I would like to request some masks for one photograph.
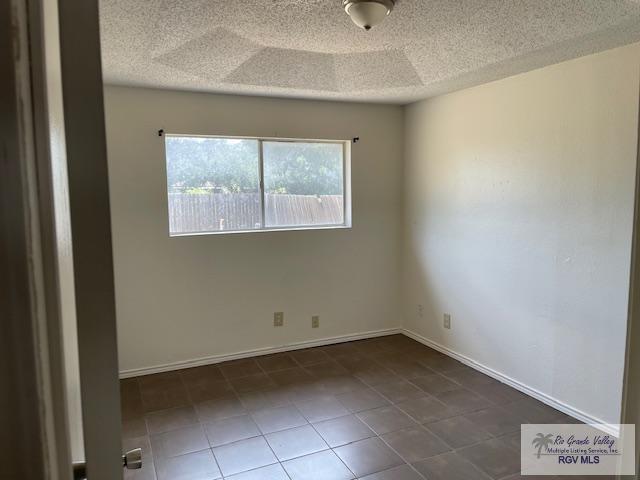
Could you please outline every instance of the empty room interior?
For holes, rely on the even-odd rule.
[[[632,263],[640,82],[640,5],[639,1],[249,0],[100,0],[100,28],[123,452],[142,448],[142,468],[124,470],[124,479],[147,480],[474,480],[536,478],[523,472],[521,435],[528,424],[596,425],[605,434],[618,437],[623,416]],[[73,457],[83,458],[82,422],[69,413]],[[77,370],[66,378],[69,404],[80,410],[81,388]],[[67,359],[77,356],[69,341]]]

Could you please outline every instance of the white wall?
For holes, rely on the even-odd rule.
[[[640,43],[549,67],[412,105],[406,110],[406,212],[404,256],[405,315],[407,328],[589,415],[610,422],[618,422],[624,360],[637,129]],[[442,328],[443,312],[452,313],[452,330]],[[423,318],[417,312],[417,304],[425,305]]]
[[[108,86],[105,91],[120,362],[121,371],[303,341],[401,326],[398,298],[401,193],[400,189],[403,146],[403,112],[402,107],[225,96]],[[337,230],[212,235],[168,238],[164,141],[157,133],[160,128],[171,133],[215,134],[338,139],[361,138],[352,148],[353,229]],[[273,311],[285,311],[285,328],[273,328]],[[313,331],[310,326],[312,314],[321,315],[321,328]]]

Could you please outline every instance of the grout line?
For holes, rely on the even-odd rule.
[[[285,472],[286,473],[288,477],[288,475],[275,451],[274,451],[267,438],[265,434],[263,433],[262,437],[264,441],[265,442],[272,453],[277,462]],[[260,429],[259,425],[258,428]]]
[[[210,444],[210,448],[211,454],[217,467],[219,472],[220,472],[220,477],[224,479],[224,475],[222,469],[218,460],[213,449]],[[207,439],[209,442],[208,438],[207,436]]]
[[[340,447],[331,448],[330,446],[330,450],[335,456],[345,467],[353,476],[355,478],[353,479],[362,478],[357,476],[355,472],[344,462],[340,456],[336,453],[335,448],[339,448]],[[351,442],[354,443],[356,442]]]

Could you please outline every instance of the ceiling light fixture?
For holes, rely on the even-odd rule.
[[[346,12],[357,26],[367,31],[382,22],[391,12],[395,4],[395,0],[343,0],[343,6]]]

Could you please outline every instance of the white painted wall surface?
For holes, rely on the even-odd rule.
[[[143,368],[216,355],[399,326],[399,254],[401,210],[401,167],[403,148],[403,110],[400,106],[369,105],[227,96],[107,86],[105,94],[120,362],[121,370]],[[168,237],[164,139],[156,133],[161,128],[170,133],[180,133],[342,139],[360,136],[360,142],[352,146],[353,229],[344,230],[302,231],[182,237]],[[285,327],[272,327],[274,311],[285,312]],[[311,330],[311,315],[320,315],[321,328]]]
[[[425,101],[407,108],[405,120],[406,138],[404,260],[404,300],[406,328],[596,418],[612,423],[619,420],[625,342],[637,129],[640,43],[537,70],[510,78]],[[443,312],[452,314],[452,330],[443,329]],[[424,304],[424,316],[418,316],[417,304]]]

